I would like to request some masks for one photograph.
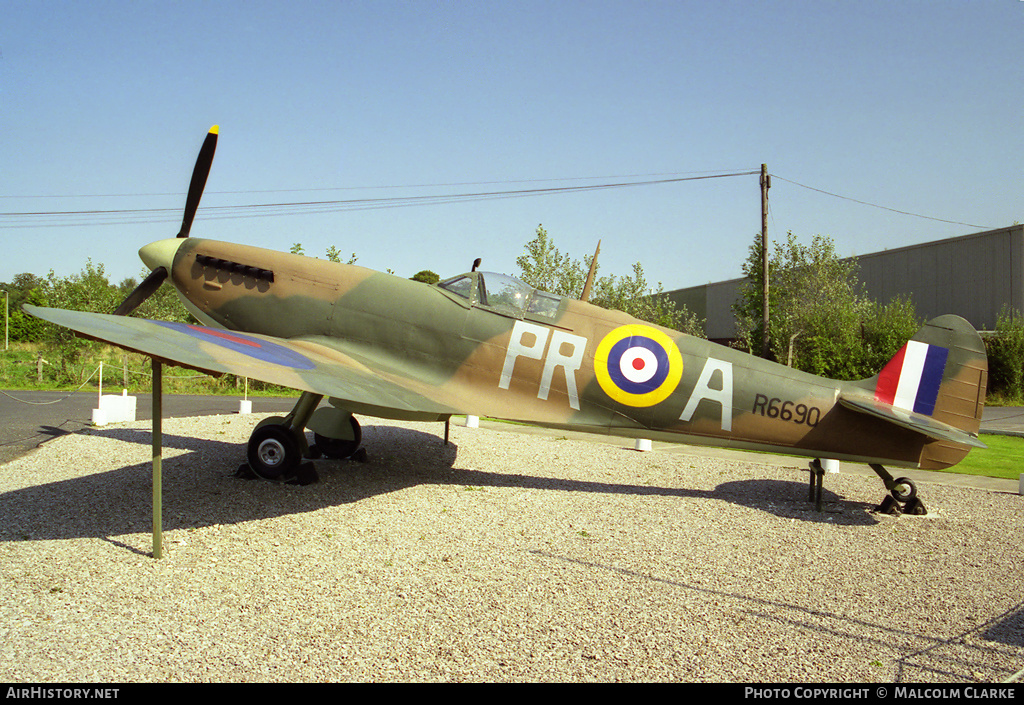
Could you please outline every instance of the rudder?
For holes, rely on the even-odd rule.
[[[953,315],[944,315],[927,322],[885,366],[879,374],[862,383],[873,390],[875,401],[903,411],[926,416],[975,436],[979,432],[986,393],[988,366],[984,343],[975,329],[963,318]],[[968,451],[961,445],[938,441],[925,446],[920,467],[944,467],[958,462]]]
[[[984,343],[975,329],[963,318],[953,315],[944,315],[927,322],[900,350],[873,379],[865,381],[873,384],[875,400],[908,411],[926,415],[970,433],[978,433],[986,392],[988,366]]]

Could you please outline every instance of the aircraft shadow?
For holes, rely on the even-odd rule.
[[[472,487],[511,487],[544,490],[647,496],[668,496],[724,501],[803,521],[857,524],[876,523],[862,504],[852,503],[853,508],[866,511],[817,512],[807,498],[807,485],[774,480],[748,480],[725,483],[711,490],[610,483],[491,472],[457,467],[458,446],[429,433],[396,427],[367,427],[362,435],[369,452],[368,462],[321,460],[315,464],[320,481],[314,485],[298,486],[235,477],[236,470],[244,461],[244,444],[163,434],[163,447],[187,452],[162,459],[163,530],[167,531],[238,523],[307,512],[350,503],[425,483]],[[4,506],[4,520],[0,528],[0,541],[50,540],[76,538],[102,538],[151,530],[152,521],[152,464],[149,460],[117,469],[20,489],[0,495],[0,506]],[[152,443],[149,430],[113,429],[90,433],[144,445]],[[852,505],[826,490],[823,497],[828,507],[841,502],[847,510]]]
[[[817,512],[813,502],[808,502],[808,486],[797,482],[770,480],[747,480],[725,483],[710,491],[684,488],[594,482],[578,480],[563,480],[536,476],[503,474],[472,470],[460,470],[458,476],[452,479],[452,484],[493,487],[511,487],[568,492],[592,492],[622,495],[665,496],[723,501],[767,512],[780,517],[815,522],[846,525],[870,525],[878,523],[869,513],[873,505],[845,500],[825,489],[823,493],[823,512]]]
[[[872,514],[876,505],[859,501],[847,500],[825,487],[822,491],[822,511],[817,511],[815,503],[809,499],[809,478],[805,482],[764,479],[756,479],[727,482],[718,486],[712,494],[715,498],[751,508],[762,510],[780,517],[841,525],[873,525],[879,522]]]

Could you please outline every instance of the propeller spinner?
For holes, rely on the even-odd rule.
[[[220,127],[214,124],[210,129],[200,150],[193,172],[187,196],[182,225],[176,238],[188,238],[192,223],[199,205],[212,164]],[[128,315],[132,312],[154,293],[168,276],[168,268],[158,265],[146,278],[121,304],[115,311],[115,315]]]

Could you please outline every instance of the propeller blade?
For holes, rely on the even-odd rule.
[[[121,304],[114,313],[114,315],[127,315],[132,312],[155,292],[164,281],[168,275],[168,270],[161,266],[153,270],[146,278]]]
[[[188,192],[182,225],[177,237],[182,238],[188,237],[212,164],[217,142],[219,127],[215,124],[210,129],[198,156],[194,169]]]

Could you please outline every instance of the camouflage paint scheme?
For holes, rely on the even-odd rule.
[[[190,311],[210,328],[194,329],[134,318],[26,307],[30,313],[98,339],[175,364],[212,372],[237,374],[329,397],[334,406],[353,413],[408,420],[442,420],[459,413],[612,435],[929,469],[948,467],[960,461],[972,447],[985,447],[977,440],[988,370],[983,343],[969,323],[951,315],[928,322],[914,338],[920,348],[945,350],[931,409],[918,413],[884,399],[879,376],[855,383],[821,378],[588,304],[539,292],[510,277],[477,270],[432,286],[360,267],[211,240],[188,238],[161,241],[144,247],[139,253],[152,270],[162,265]]]
[[[787,453],[811,457],[811,488],[821,506],[821,458],[869,462],[892,495],[887,500],[913,513],[925,513],[910,479],[893,479],[884,465],[935,469],[957,464],[978,441],[987,377],[986,349],[976,331],[964,319],[945,315],[927,323],[873,379],[842,382],[817,377],[576,300],[542,293],[511,277],[475,270],[432,286],[359,267],[189,236],[212,162],[220,129],[213,125],[201,147],[190,184],[178,237],[149,244],[139,254],[152,272],[111,315],[24,306],[27,312],[92,338],[137,351],[164,362],[213,373],[230,373],[291,387],[303,392],[289,416],[261,420],[248,441],[247,460],[252,472],[267,479],[288,479],[300,470],[299,459],[314,454],[306,443],[305,428],[313,429],[316,452],[341,459],[357,451],[361,437],[354,413],[405,420],[446,420],[460,413],[628,437]],[[139,319],[128,315],[168,279],[202,327]],[[318,406],[325,395],[333,406]]]

